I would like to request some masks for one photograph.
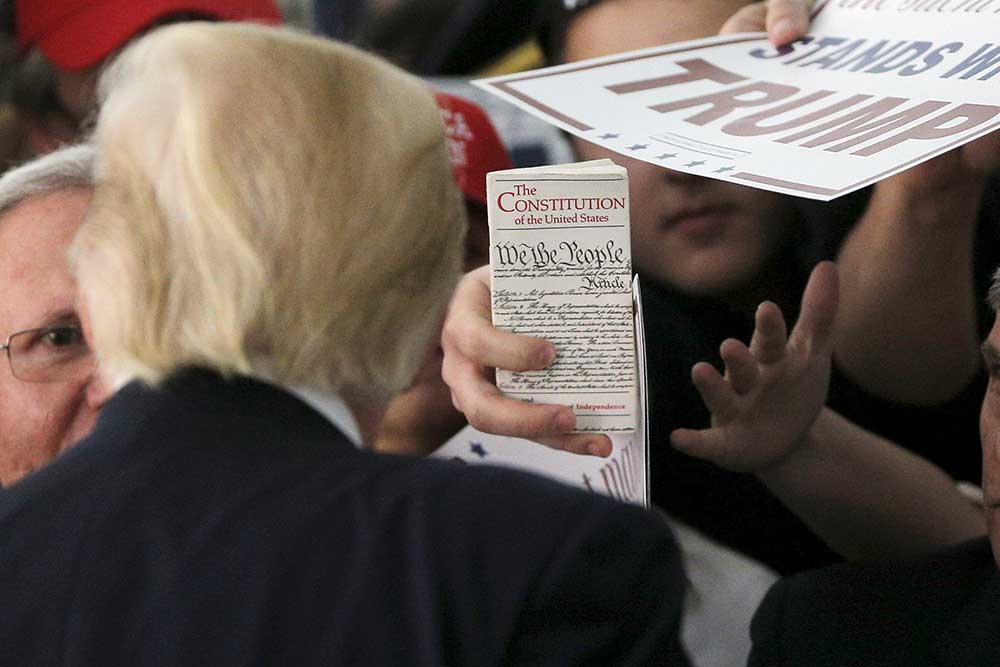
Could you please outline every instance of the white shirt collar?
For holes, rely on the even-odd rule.
[[[322,415],[347,437],[357,449],[362,449],[363,447],[360,429],[352,412],[346,403],[338,394],[331,392],[326,392],[307,387],[278,385],[301,400]]]
[[[266,370],[268,365],[264,360],[258,359],[254,364],[256,377],[268,383],[278,387],[292,394],[318,412],[343,434],[358,449],[364,449],[360,428],[352,412],[346,403],[336,392],[319,390],[311,387],[286,385],[273,379]]]
[[[347,437],[350,442],[358,449],[363,449],[363,442],[359,426],[352,412],[346,403],[338,394],[300,386],[287,386],[275,381],[265,373],[256,373],[257,378],[281,388],[295,396],[318,412]],[[115,393],[132,378],[124,377],[119,377],[112,382]]]

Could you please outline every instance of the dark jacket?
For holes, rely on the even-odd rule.
[[[876,565],[839,565],[779,581],[768,594],[754,618],[751,630],[753,648],[750,665],[829,666],[843,667],[920,666],[976,667],[1000,665],[1000,577],[987,540],[983,537],[920,560]]]
[[[223,380],[211,372],[187,371],[156,391],[137,383],[126,386],[107,405],[93,433],[47,467],[0,493],[0,663],[14,665],[336,665],[667,664],[684,660],[677,641],[683,586],[678,551],[666,527],[650,513],[528,475],[499,469],[360,452],[320,414],[279,388],[248,379]]]

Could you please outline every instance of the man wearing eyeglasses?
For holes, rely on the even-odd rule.
[[[0,177],[0,350],[6,358],[0,368],[0,485],[7,486],[40,467],[85,435],[94,425],[104,393],[93,372],[97,362],[83,339],[75,307],[75,285],[66,265],[65,251],[84,217],[91,197],[93,155],[90,148],[78,147],[59,151]]]

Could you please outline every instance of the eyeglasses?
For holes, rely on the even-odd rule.
[[[78,381],[85,379],[93,373],[97,365],[96,358],[85,341],[81,328],[76,325],[57,326],[29,329],[12,334],[1,347],[0,351],[6,351],[12,374],[21,381],[39,383]]]

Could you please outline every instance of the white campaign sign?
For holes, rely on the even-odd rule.
[[[1000,0],[831,0],[817,3],[809,36],[777,50],[760,33],[725,36],[670,45],[476,82],[480,86],[575,135],[629,157],[672,169],[813,199],[828,200],[876,182],[1000,128]]]

